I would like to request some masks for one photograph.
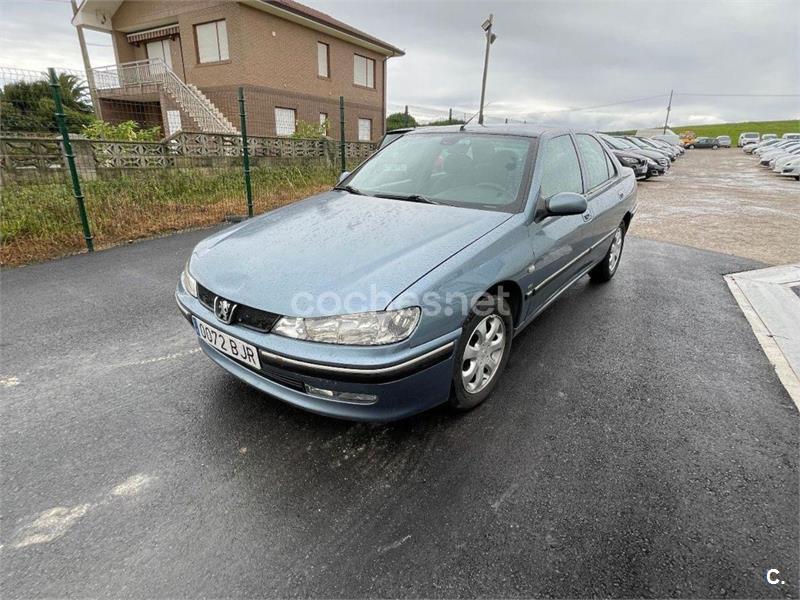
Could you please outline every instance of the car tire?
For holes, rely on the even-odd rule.
[[[692,144],[691,144],[687,147],[690,149],[694,149],[696,147]]]
[[[456,347],[453,376],[453,392],[449,401],[453,408],[460,411],[468,411],[482,403],[492,392],[498,383],[509,358],[513,333],[513,321],[510,309],[501,291],[498,295],[485,295],[478,302],[463,325],[463,332]]]
[[[718,146],[717,145],[713,145],[712,148],[713,150],[717,150],[718,148]]]
[[[619,224],[617,229],[612,236],[612,241],[607,252],[602,260],[593,268],[589,272],[590,279],[596,283],[603,283],[608,281],[613,277],[617,270],[621,259],[623,249],[626,230],[624,222]]]

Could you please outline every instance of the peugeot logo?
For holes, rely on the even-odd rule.
[[[237,305],[232,303],[225,299],[218,297],[215,298],[214,309],[215,315],[218,320],[226,324],[230,324]]]

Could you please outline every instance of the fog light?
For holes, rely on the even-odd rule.
[[[355,404],[374,404],[378,399],[377,395],[348,392],[342,392],[316,387],[305,383],[305,391],[310,395],[332,401]]]

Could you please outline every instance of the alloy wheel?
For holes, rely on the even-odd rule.
[[[623,236],[621,227],[618,227],[614,235],[611,247],[610,247],[608,260],[609,262],[609,271],[613,273],[618,263],[622,248]]]
[[[506,344],[506,327],[502,318],[495,313],[482,319],[474,330],[464,350],[462,361],[461,373],[463,385],[467,392],[474,394],[483,390],[492,380],[501,365]]]

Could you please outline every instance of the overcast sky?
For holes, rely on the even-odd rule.
[[[650,0],[464,1],[306,0],[308,4],[406,50],[406,56],[389,60],[388,99],[390,110],[409,104],[412,114],[431,118],[453,106],[456,115],[477,110],[485,39],[479,24],[493,11],[497,41],[492,45],[487,92],[488,112],[492,117],[565,124],[610,130],[662,125],[669,91],[675,89],[671,125],[793,118],[800,116],[800,97],[734,97],[738,94],[800,95],[800,0],[703,0],[656,2]],[[0,65],[39,70],[49,66],[80,69],[82,65],[68,0],[0,0]],[[94,67],[115,62],[108,35],[87,32]],[[566,110],[623,102],[627,103],[588,110]],[[686,94],[720,94],[715,97]]]

